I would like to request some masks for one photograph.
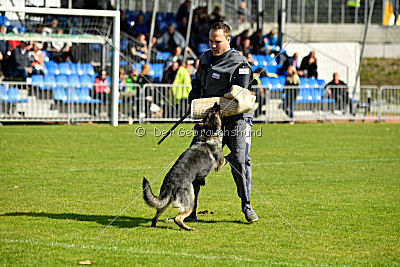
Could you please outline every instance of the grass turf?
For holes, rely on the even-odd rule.
[[[225,167],[220,173],[211,173],[200,193],[199,211],[208,210],[214,214],[198,214],[200,222],[187,224],[198,228],[196,232],[185,232],[172,223],[160,221],[157,228],[149,227],[156,210],[147,206],[140,195],[143,175],[152,181],[170,162],[174,162],[189,144],[192,137],[180,137],[177,133],[159,146],[155,145],[159,139],[154,134],[171,127],[166,124],[141,125],[148,133],[140,138],[134,133],[138,125],[113,127],[105,125],[57,126],[8,126],[0,128],[0,247],[0,265],[46,265],[75,264],[79,261],[89,259],[101,265],[177,265],[269,265],[273,264],[306,265],[311,264],[346,265],[400,265],[400,124],[342,124],[254,125],[253,130],[262,130],[262,137],[253,137],[252,142],[253,186],[303,234],[304,238],[294,231],[274,209],[253,189],[252,204],[261,220],[257,223],[246,224],[242,213],[229,167]],[[152,183],[153,192],[158,192],[166,171]],[[136,200],[96,239],[117,214],[138,196]],[[175,216],[178,212],[170,207],[161,218]],[[185,129],[190,129],[191,125],[184,125]]]

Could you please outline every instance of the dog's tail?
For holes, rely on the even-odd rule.
[[[146,178],[144,176],[142,186],[143,184],[143,194],[145,202],[150,206],[159,209],[163,208],[170,203],[171,195],[171,194],[170,190],[160,190],[162,191],[158,197],[154,195],[151,189],[150,184]]]

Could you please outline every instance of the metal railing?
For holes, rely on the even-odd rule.
[[[298,87],[267,88],[260,86],[254,86],[252,90],[256,96],[256,104],[254,108],[254,122],[261,122],[322,121],[349,120],[354,121],[389,121],[400,120],[400,86],[360,86],[352,96],[353,88],[345,86],[312,87],[302,85]],[[93,84],[73,84],[68,83],[36,84],[31,84],[20,82],[0,82],[0,122],[46,122],[50,121],[70,123],[83,122],[109,122],[111,100],[109,95]],[[118,121],[123,122],[169,122],[176,121],[188,110],[187,95],[190,90],[188,86],[165,84],[146,84],[142,86],[135,84],[120,85],[118,104]]]

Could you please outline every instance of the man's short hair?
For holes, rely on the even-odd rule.
[[[216,31],[221,29],[221,31],[222,29],[226,38],[227,38],[231,36],[231,31],[230,27],[226,24],[222,22],[217,22],[215,23],[211,26],[210,31]]]

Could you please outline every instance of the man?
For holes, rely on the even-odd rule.
[[[200,60],[199,67],[192,82],[192,89],[188,98],[189,104],[194,99],[198,98],[219,97],[230,91],[232,85],[237,85],[247,89],[251,81],[252,74],[249,63],[240,53],[230,47],[230,39],[231,32],[229,26],[219,21],[211,26],[209,34],[209,43],[211,48],[201,55]],[[237,193],[242,202],[242,210],[248,222],[253,222],[259,220],[250,203],[251,179],[252,170],[249,156],[251,141],[250,131],[252,123],[252,111],[245,114],[240,114],[223,118],[222,122],[223,126],[222,129],[224,133],[223,145],[227,145],[231,152],[226,159],[232,164],[231,171],[237,187]],[[197,181],[193,183],[195,194],[195,204],[193,212],[187,219],[187,221],[197,221],[196,213],[197,203],[201,182]]]
[[[300,66],[300,70],[304,71],[303,72],[303,76],[309,78],[313,77],[317,79],[318,77],[317,64],[317,60],[315,56],[315,52],[313,51],[311,51],[307,56],[302,59]]]
[[[173,24],[172,24],[168,26],[168,31],[163,34],[157,41],[157,46],[159,46],[163,51],[167,51],[173,53],[175,48],[175,47],[180,46],[181,48],[185,47],[185,40],[183,36],[177,31],[175,31],[175,28]]]
[[[336,72],[334,72],[332,81],[331,81],[324,87],[327,88],[328,97],[331,98],[333,97],[335,100],[337,109],[341,110],[343,114],[345,114],[346,106],[349,105],[349,110],[352,115],[354,115],[353,112],[353,105],[352,100],[349,96],[349,89],[346,83],[345,83],[341,80],[339,80],[339,74]]]
[[[29,58],[29,56],[30,44],[25,42],[21,42],[19,46],[18,46],[12,51],[11,55],[11,59],[10,63],[11,63],[12,74],[15,76],[21,77],[25,79],[32,74],[32,69],[31,62]]]

